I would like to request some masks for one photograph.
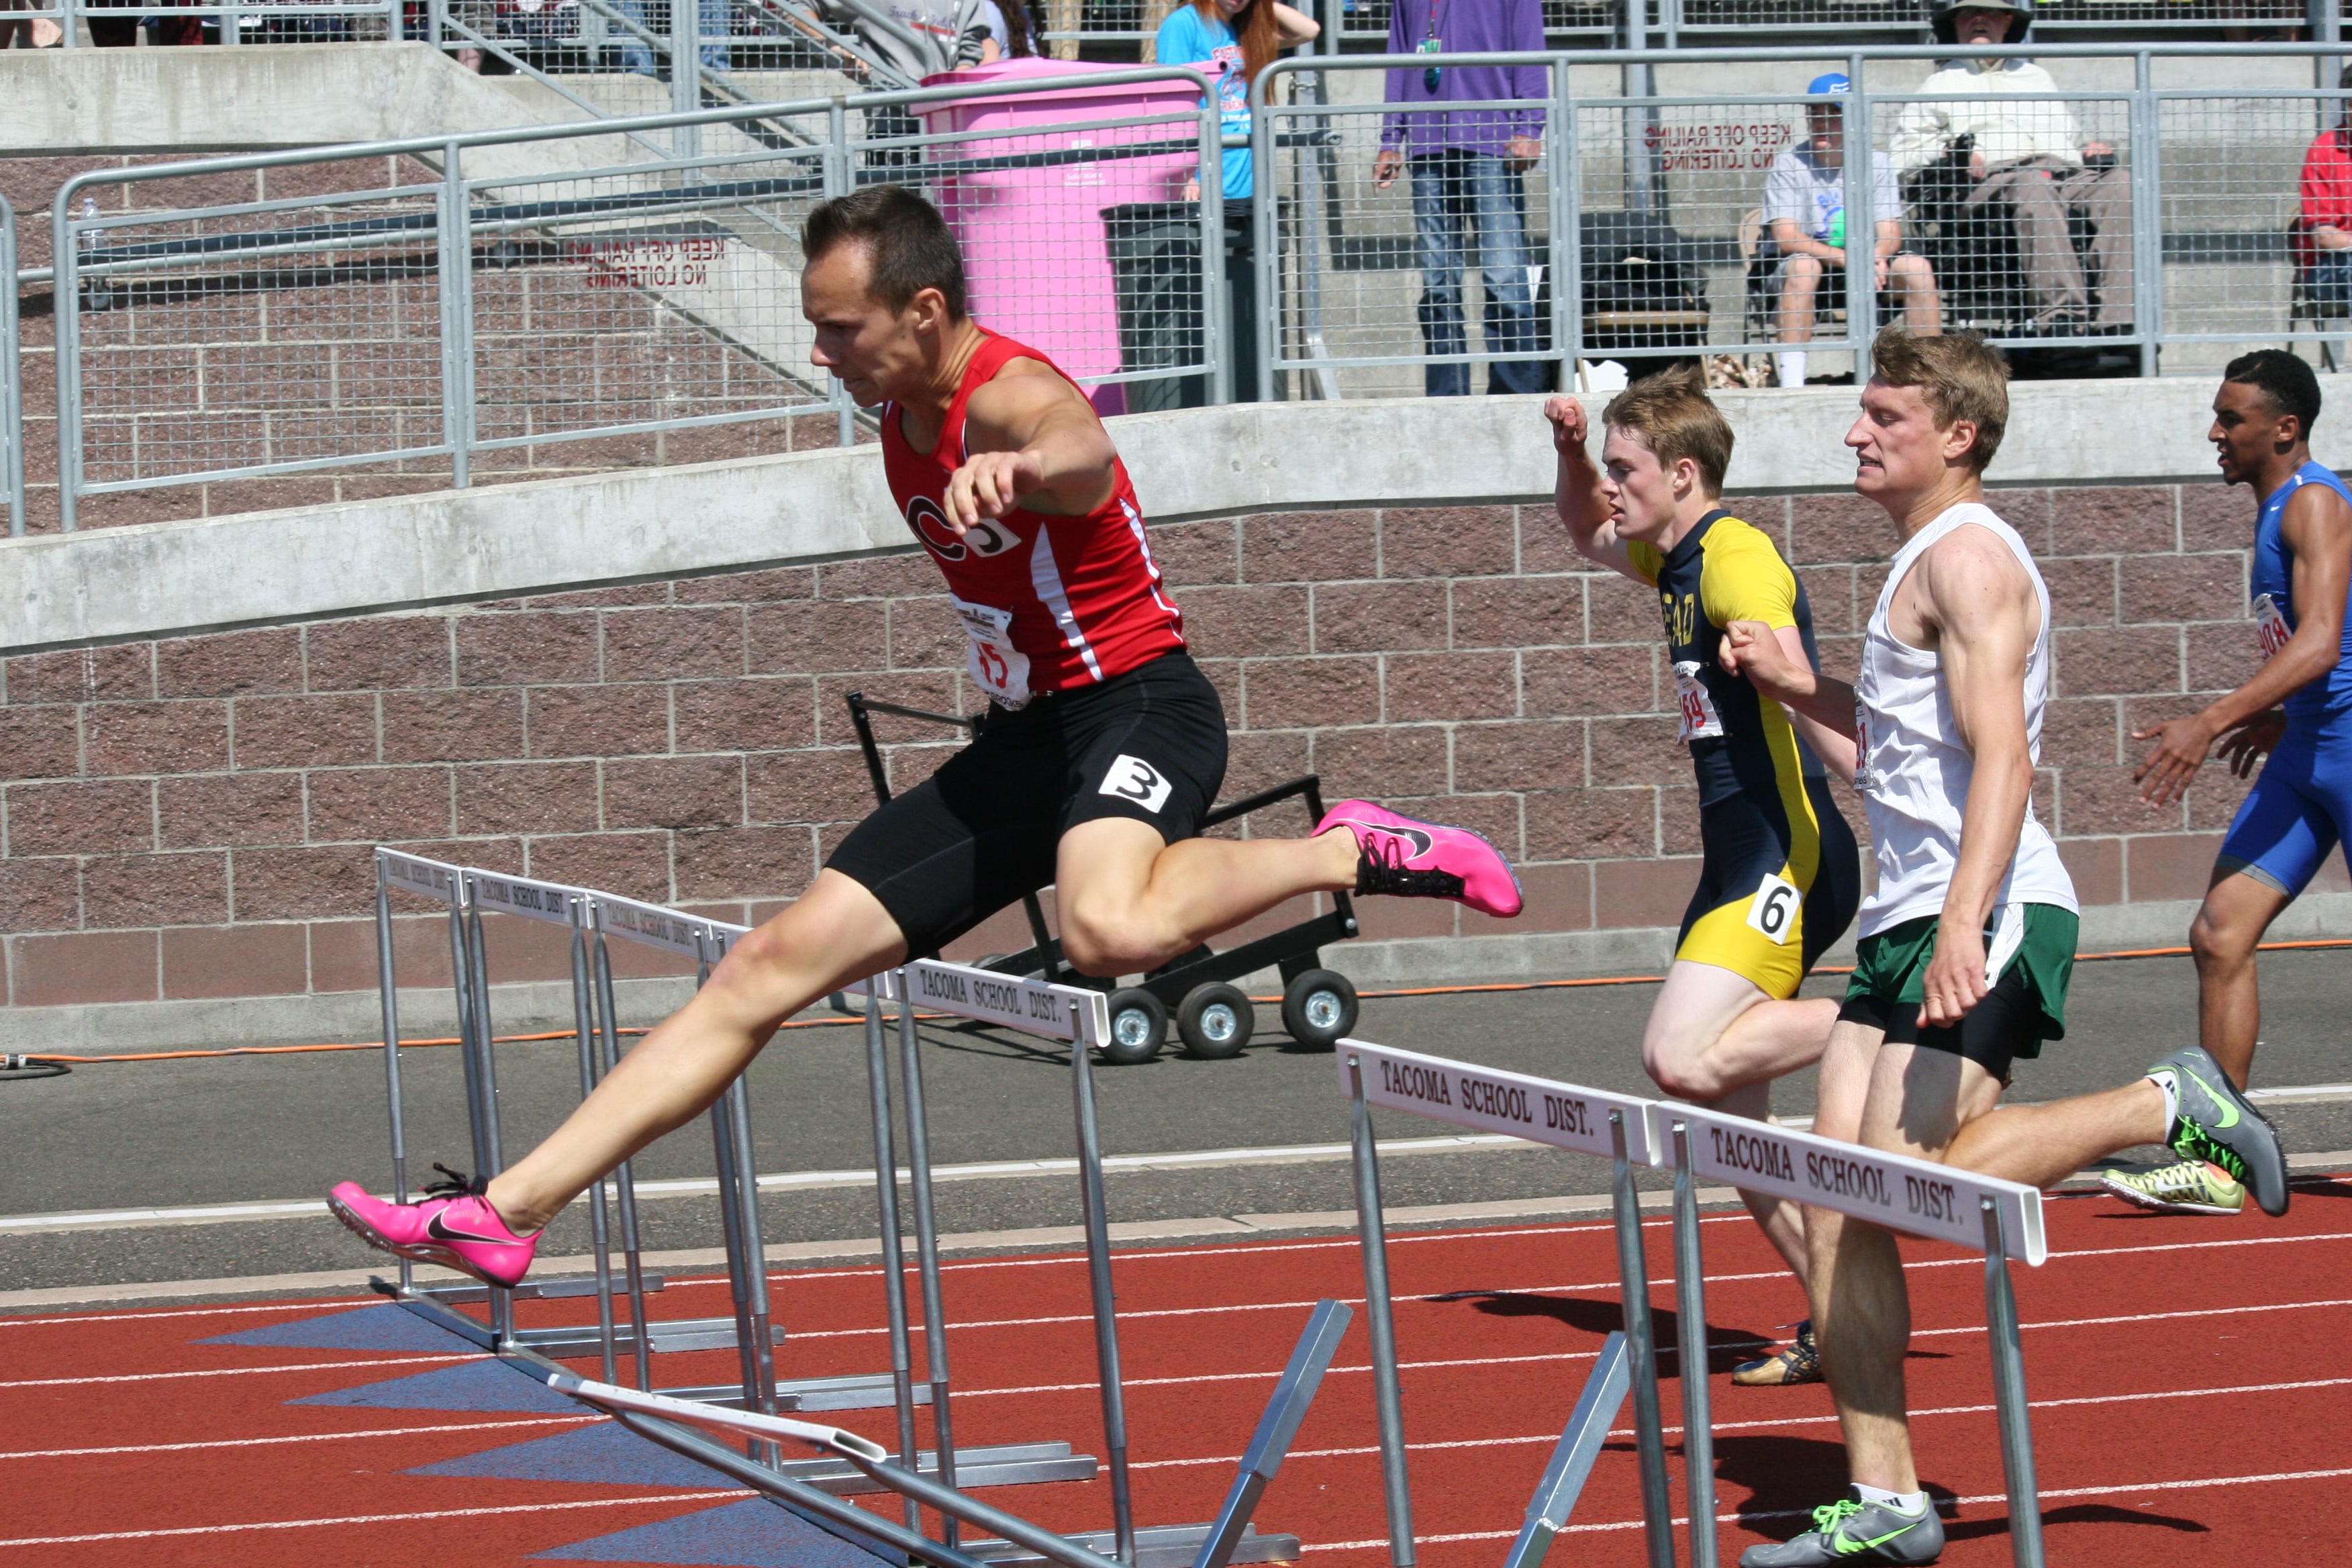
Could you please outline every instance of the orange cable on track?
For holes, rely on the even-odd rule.
[[[95,1056],[27,1053],[17,1058],[26,1064],[45,1062],[79,1064],[382,1049],[383,1041],[199,1049]],[[1360,999],[1385,999],[1434,995],[1508,993],[1662,983],[1664,975],[1645,974],[1376,990],[1358,993]],[[2188,955],[2193,951],[2186,945],[2075,954],[2075,962],[2084,963]],[[2304,939],[2258,943],[2257,952],[2352,948],[2352,939]],[[495,1037],[492,1043],[522,1043],[572,1038],[575,1031],[557,1030]],[[786,1021],[779,1030],[841,1026],[861,1021],[846,1016]],[[453,1037],[403,1040],[404,1048],[454,1046],[462,1042]],[[1816,966],[1814,974],[1848,974],[1853,966]],[[1252,1002],[1273,1005],[1283,1000],[1278,996],[1253,996]],[[622,1036],[642,1036],[649,1031],[635,1027],[616,1030]],[[956,1015],[918,1015],[924,1021],[940,1021]]]

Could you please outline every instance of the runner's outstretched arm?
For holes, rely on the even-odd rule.
[[[2293,556],[2292,595],[2298,623],[2288,642],[2248,682],[2196,712],[2148,731],[2134,731],[2133,739],[2158,742],[2135,774],[2144,798],[2158,807],[2174,802],[2186,791],[2216,740],[2222,738],[2237,777],[2251,774],[2254,757],[2275,742],[2276,736],[2256,737],[2244,732],[2263,724],[2289,695],[2332,670],[2340,659],[2347,590],[2352,584],[2352,508],[2325,485],[2306,484],[2289,499],[2281,520],[2281,532]]]
[[[1855,694],[1852,685],[1813,669],[1799,649],[1793,654],[1774,629],[1759,621],[1732,621],[1726,628],[1718,656],[1725,670],[1746,677],[1762,693],[1783,704],[1792,714],[1848,742],[1843,747],[1822,752],[1825,762],[1842,754],[1846,760],[1843,776],[1852,779]]]
[[[1573,397],[1553,397],[1545,404],[1544,416],[1551,425],[1557,460],[1555,507],[1578,552],[1588,559],[1651,587],[1653,579],[1634,567],[1625,542],[1617,536],[1612,507],[1602,487],[1602,475],[1587,448],[1589,423],[1581,404]]]
[[[942,502],[950,525],[959,535],[983,520],[999,518],[1015,507],[1079,516],[1104,504],[1116,484],[1117,450],[1096,412],[1074,385],[1045,366],[1027,374],[1019,360],[971,395],[966,411],[964,463],[954,471]]]

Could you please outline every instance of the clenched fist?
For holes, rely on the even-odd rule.
[[[949,525],[959,536],[982,520],[1000,518],[1017,505],[1018,498],[1044,488],[1045,476],[1040,459],[1027,450],[1010,452],[984,452],[972,456],[951,475],[942,503]]]
[[[1588,420],[1581,403],[1574,397],[1554,396],[1547,401],[1543,410],[1545,418],[1552,425],[1556,452],[1583,451],[1588,438]]]

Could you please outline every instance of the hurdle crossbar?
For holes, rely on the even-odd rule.
[[[1674,1568],[1671,1521],[1646,1272],[1632,1168],[1659,1163],[1650,1100],[1348,1038],[1335,1051],[1341,1090],[1351,1101],[1353,1161],[1391,1556],[1394,1568],[1410,1568],[1417,1561],[1371,1110],[1376,1106],[1605,1158],[1612,1162],[1612,1206],[1619,1249],[1628,1379],[1633,1401],[1648,1555],[1654,1568]],[[1541,1488],[1515,1552],[1539,1551],[1535,1536],[1546,1489]],[[1542,1546],[1565,1524],[1565,1510],[1541,1534]],[[1563,1494],[1562,1478],[1546,1476],[1554,1500]],[[1591,1383],[1586,1396],[1600,1397]]]
[[[2008,1262],[2012,1257],[2037,1267],[2048,1258],[2041,1193],[2031,1186],[1675,1102],[1653,1102],[1650,1139],[1677,1168],[1675,1205],[1677,1305],[1684,1329],[1686,1456],[1690,1461],[1693,1568],[1706,1568],[1714,1561],[1712,1477],[1700,1457],[1711,1426],[1705,1364],[1704,1272],[1694,1182],[1702,1177],[1984,1254],[1988,1321],[2013,1558],[2018,1568],[2042,1568],[2043,1546],[2019,1327]]]

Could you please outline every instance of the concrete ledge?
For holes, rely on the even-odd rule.
[[[243,1045],[375,1040],[382,1034],[378,998],[372,991],[325,994],[0,1009],[0,1051],[96,1055]],[[1326,957],[1360,990],[1663,973],[1673,956],[1676,930],[1657,928],[1367,942],[1332,947]],[[2087,907],[2084,911],[2080,948],[2086,953],[2184,945],[2196,900]],[[571,1028],[572,1002],[568,982],[493,986],[490,1009],[499,1034]],[[2271,932],[2273,941],[2352,938],[2352,892],[2305,895],[2284,913]],[[681,978],[623,980],[615,984],[620,1008],[632,1023],[649,1025],[685,1003],[693,982]],[[400,1000],[403,1037],[446,1037],[456,1032],[454,1000],[446,990],[403,990]],[[1254,994],[1275,994],[1280,984],[1271,969],[1241,982]],[[1822,956],[1825,965],[1851,964],[1854,947],[1849,935]]]
[[[887,493],[878,449],[872,446],[0,542],[0,653],[15,653],[901,552],[912,548]],[[1551,491],[1554,461],[1533,396],[1263,405],[1125,416],[1111,423],[1149,516],[1160,521],[1270,510],[1543,500]],[[2002,484],[2082,485],[2207,479],[2214,470],[2203,439],[2211,385],[2196,379],[2023,384],[2013,389],[2011,426],[1992,476]],[[1843,490],[1853,472],[1842,438],[1853,416],[1850,389],[1718,394],[1740,437],[1728,486],[1737,494]],[[2322,426],[2321,460],[2352,467],[2352,426]],[[2352,397],[2352,377],[2326,377],[2330,397]]]

